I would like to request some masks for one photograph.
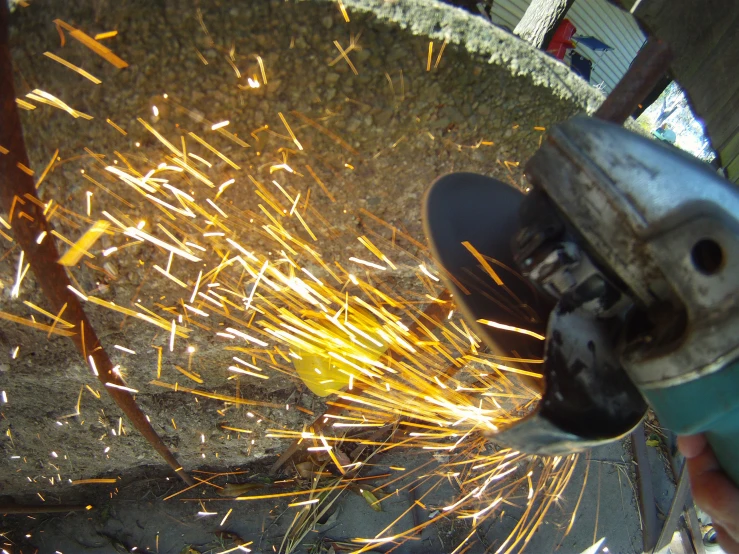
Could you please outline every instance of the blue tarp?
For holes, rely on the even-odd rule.
[[[613,50],[613,48],[600,40],[594,37],[590,36],[584,37],[574,37],[574,41],[578,44],[581,44],[589,48],[594,51],[604,51]]]

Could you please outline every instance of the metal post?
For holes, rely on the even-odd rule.
[[[649,37],[646,43],[640,50],[627,71],[593,116],[600,119],[617,123],[622,125],[636,109],[638,105],[652,90],[668,70],[672,57],[671,50],[666,43],[654,37]]]
[[[75,333],[71,338],[87,365],[91,359],[97,370],[99,380],[104,384],[124,385],[112,370],[113,365],[98,339],[84,312],[78,297],[67,288],[71,283],[64,268],[58,264],[59,255],[51,236],[37,245],[36,238],[43,232],[49,233],[51,229],[40,207],[33,202],[25,201],[24,205],[18,207],[11,222],[14,237],[24,252],[34,274],[53,311],[58,314],[66,303],[64,318],[75,324]],[[5,0],[0,0],[0,83],[0,144],[9,151],[0,157],[0,206],[9,213],[15,199],[37,198],[32,177],[20,169],[18,164],[29,165],[15,99],[12,61],[9,46],[8,20],[9,16],[8,5]],[[105,386],[106,390],[135,427],[188,485],[194,484],[192,478],[185,472],[146,418],[129,392]],[[20,211],[24,211],[28,218],[17,216]]]

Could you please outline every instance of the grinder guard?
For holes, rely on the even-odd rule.
[[[543,365],[544,389],[542,399],[536,410],[515,424],[495,434],[495,440],[516,449],[535,454],[563,454],[586,449],[622,437],[637,425],[645,413],[646,405],[622,368],[612,347],[621,322],[596,317],[590,311],[561,302],[556,308],[549,297],[540,293],[523,277],[515,271],[514,240],[520,233],[520,213],[527,197],[517,190],[497,180],[472,173],[456,173],[439,178],[426,193],[423,212],[424,229],[434,256],[443,269],[442,277],[467,321],[494,354],[507,355],[514,351],[521,357],[546,359]],[[496,262],[495,269],[504,285],[498,286],[463,243],[468,241],[480,254]],[[546,342],[515,332],[495,329],[479,323],[480,318],[536,332],[547,337]]]

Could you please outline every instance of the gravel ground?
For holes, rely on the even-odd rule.
[[[189,148],[214,162],[208,173],[214,183],[237,180],[222,196],[229,209],[257,212],[257,200],[247,174],[269,183],[271,166],[282,161],[281,151],[293,146],[278,115],[286,115],[305,150],[289,154],[291,163],[311,166],[333,199],[307,173],[290,177],[289,190],[311,195],[306,220],[316,228],[323,259],[340,261],[363,252],[355,237],[370,233],[389,239],[389,232],[366,215],[365,209],[423,243],[419,209],[424,190],[438,175],[459,170],[479,172],[518,185],[523,181],[520,166],[538,147],[545,127],[597,106],[602,97],[566,68],[502,31],[457,9],[419,1],[345,1],[351,20],[346,24],[336,3],[267,1],[199,3],[173,0],[116,2],[109,0],[68,3],[39,0],[13,13],[11,28],[18,97],[39,87],[95,119],[85,120],[46,105],[22,114],[31,165],[40,174],[57,148],[61,157],[40,188],[41,197],[84,215],[87,190],[94,190],[94,210],[121,210],[121,202],[94,187],[81,173],[111,187],[102,168],[119,154],[136,165],[161,160],[162,146],[136,119],[141,117],[174,142],[187,130],[202,134],[242,169],[238,170],[193,144]],[[119,436],[119,409],[103,394],[98,400],[84,387],[100,388],[69,343],[4,321],[0,323],[0,386],[8,396],[0,421],[2,456],[8,461],[0,472],[0,490],[19,499],[40,494],[51,500],[68,497],[70,479],[120,475],[139,467],[161,465],[156,455],[133,429]],[[286,447],[286,442],[266,437],[266,427],[298,428],[325,406],[294,378],[279,375],[258,383],[224,379],[230,355],[212,334],[195,332],[187,342],[197,350],[190,360],[183,350],[163,357],[163,374],[174,382],[174,364],[192,364],[204,381],[202,390],[287,405],[293,409],[241,409],[148,385],[156,373],[156,346],[166,347],[169,334],[97,307],[88,311],[99,335],[116,362],[124,366],[129,384],[140,391],[137,400],[185,468],[240,466],[272,458]],[[172,285],[150,268],[162,255],[151,246],[132,246],[111,257],[105,272],[84,268],[73,271],[82,288],[124,306],[139,299],[148,306],[175,298]],[[69,37],[63,49],[52,21],[59,18],[92,34],[116,28],[118,35],[104,43],[131,65],[120,71]],[[30,275],[22,285],[20,299],[10,299],[19,254],[4,242],[0,276],[3,310],[22,315],[30,314],[22,299],[44,306]],[[103,80],[97,86],[41,54],[56,53]],[[413,273],[402,269],[386,279],[394,291],[414,291]],[[229,119],[228,129],[251,144],[249,149],[209,130],[212,123]],[[263,60],[269,83],[257,89],[248,88],[248,77],[261,78],[256,56]],[[256,248],[268,248],[263,236],[245,229],[242,239]],[[339,55],[334,39],[346,49],[354,40],[358,46],[348,53],[356,72]],[[57,218],[56,227],[67,236],[78,236],[72,224]],[[251,430],[249,437],[223,431],[222,424]],[[413,255],[425,255],[410,241],[397,241]],[[183,270],[179,278],[191,285],[198,276]],[[111,348],[114,342],[138,352],[135,356]],[[319,123],[328,133],[306,123],[296,111]],[[82,389],[81,415],[64,418],[74,411]],[[136,214],[145,219],[155,215],[151,205]],[[107,118],[128,132],[125,137],[106,122]],[[433,39],[433,57],[427,71],[429,39]],[[103,238],[101,248],[120,245]],[[119,183],[116,193],[131,199]]]

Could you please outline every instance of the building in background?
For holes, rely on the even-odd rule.
[[[604,0],[576,0],[565,16],[577,29],[574,39],[577,45],[574,51],[581,57],[592,62],[589,82],[602,89],[605,94],[609,93],[626,71],[646,39],[633,16]],[[493,0],[489,14],[493,23],[512,31],[530,4],[530,0]],[[611,51],[593,50],[584,43],[577,42],[577,37],[587,37],[595,38],[611,47]]]

